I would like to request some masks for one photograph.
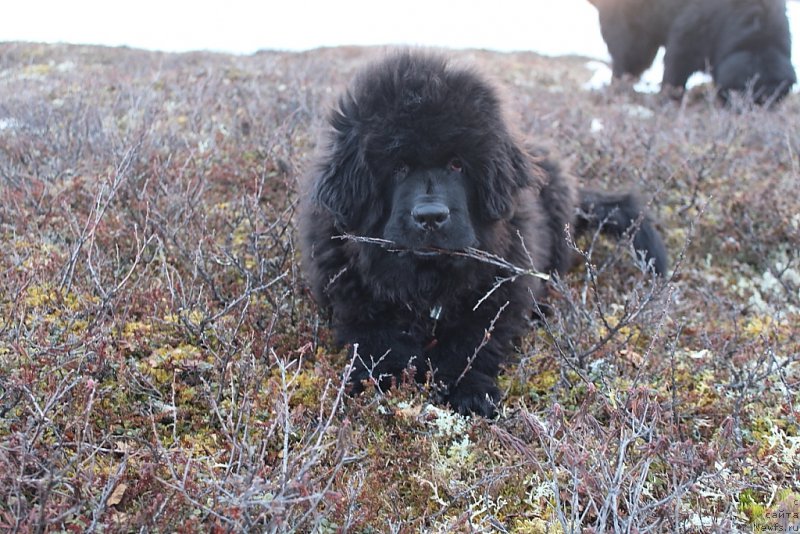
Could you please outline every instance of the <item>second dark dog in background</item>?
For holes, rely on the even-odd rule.
[[[731,91],[748,94],[759,104],[772,103],[784,97],[797,80],[791,60],[791,39],[785,0],[588,0],[598,8],[602,34],[613,61],[613,72],[615,79],[626,75],[639,76],[651,65],[660,46],[665,46],[664,71],[661,90],[681,95],[689,76],[695,72],[709,70],[723,100],[728,101]]]

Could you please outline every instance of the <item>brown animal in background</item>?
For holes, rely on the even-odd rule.
[[[773,103],[785,97],[797,79],[791,60],[791,38],[784,0],[588,0],[598,8],[601,31],[613,61],[613,74],[617,79],[627,74],[638,78],[651,65],[660,47],[665,45],[664,70],[661,90],[681,94],[691,73],[709,69],[721,98],[727,102],[732,92],[744,93],[760,104]]]

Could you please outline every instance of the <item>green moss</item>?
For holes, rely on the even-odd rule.
[[[767,510],[765,503],[765,495],[760,495],[754,490],[748,489],[740,493],[738,497],[739,506],[738,504],[739,511],[743,513],[747,517],[748,521],[751,525],[763,525],[765,522],[765,514]]]

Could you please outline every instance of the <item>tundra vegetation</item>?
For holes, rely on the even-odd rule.
[[[505,398],[496,419],[466,418],[428,402],[431,394],[411,381],[382,395],[372,390],[352,399],[342,389],[348,351],[332,348],[330,329],[310,297],[299,270],[295,221],[299,178],[307,168],[325,112],[356,70],[382,50],[349,48],[239,56],[206,53],[168,54],[127,49],[0,43],[0,530],[11,532],[610,532],[730,532],[795,525],[800,521],[800,257],[800,99],[792,93],[773,112],[738,102],[722,108],[710,87],[695,88],[678,104],[656,95],[582,89],[591,74],[582,58],[545,58],[529,53],[452,52],[496,78],[524,132],[548,141],[587,184],[611,189],[634,184],[648,203],[671,252],[673,274],[661,281],[638,268],[625,244],[592,237],[574,242],[578,266],[551,284],[548,312],[523,340],[499,381]]]

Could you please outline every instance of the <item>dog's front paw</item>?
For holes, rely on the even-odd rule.
[[[449,386],[445,399],[453,410],[463,415],[479,415],[489,418],[494,416],[501,397],[501,393],[494,380],[489,376],[473,373],[463,376],[461,381],[454,385]]]

